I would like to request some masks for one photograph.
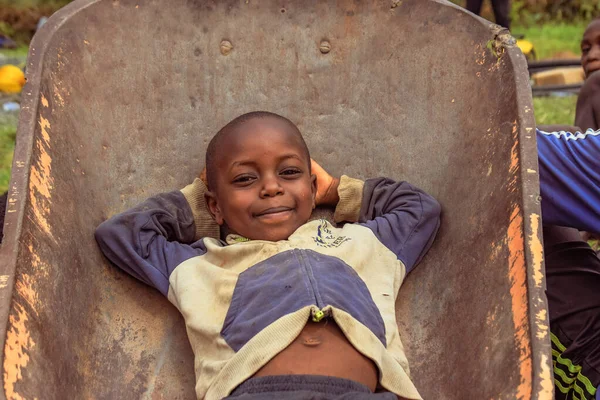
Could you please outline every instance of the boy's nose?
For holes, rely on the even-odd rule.
[[[264,178],[264,183],[260,193],[261,197],[271,197],[283,194],[283,187],[279,183],[278,179],[274,178]]]
[[[587,58],[588,63],[589,62],[592,61],[596,61],[600,60],[600,45],[593,45],[589,51]]]

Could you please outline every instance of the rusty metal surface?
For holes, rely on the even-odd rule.
[[[379,174],[412,181],[437,197],[443,205],[443,222],[437,242],[417,270],[409,276],[398,303],[399,324],[415,381],[424,398],[460,399],[483,398],[549,399],[553,396],[544,285],[534,124],[525,60],[506,33],[446,2],[418,0],[388,1],[217,1],[163,0],[78,0],[54,15],[35,38],[31,48],[10,193],[4,243],[0,252],[0,308],[4,397],[9,399],[114,398],[193,398],[193,359],[181,319],[166,299],[107,264],[96,247],[92,231],[101,221],[157,192],[181,188],[202,169],[205,147],[212,134],[233,117],[252,110],[268,110],[291,117],[303,132],[314,157],[333,173],[365,178]]]

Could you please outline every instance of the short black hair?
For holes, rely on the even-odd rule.
[[[213,191],[216,186],[216,161],[222,148],[222,143],[225,138],[238,127],[249,121],[256,119],[263,119],[270,118],[282,121],[290,127],[293,134],[297,136],[309,162],[310,169],[310,154],[308,148],[300,131],[296,125],[286,117],[267,111],[253,111],[239,116],[231,121],[219,130],[210,141],[206,151],[205,159],[207,180],[209,189]]]

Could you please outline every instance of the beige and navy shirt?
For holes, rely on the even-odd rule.
[[[339,228],[325,220],[310,221],[299,228],[286,240],[275,242],[244,239],[231,234],[224,241],[219,239],[219,230],[208,214],[203,195],[206,188],[199,179],[182,190],[158,195],[100,225],[96,232],[96,238],[104,254],[121,269],[162,292],[184,316],[189,339],[195,355],[196,393],[199,399],[220,399],[228,395],[240,384],[251,377],[272,358],[292,343],[310,318],[317,322],[326,317],[333,318],[353,346],[376,364],[379,370],[379,386],[408,399],[421,399],[408,374],[408,365],[399,336],[395,314],[395,301],[405,275],[415,266],[431,245],[439,225],[440,206],[433,198],[408,183],[379,178],[362,181],[343,176],[339,188],[340,199],[334,215],[335,223],[348,222]]]

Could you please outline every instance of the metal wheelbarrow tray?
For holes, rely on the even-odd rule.
[[[156,193],[184,187],[202,169],[207,141],[229,120],[251,110],[267,110],[287,116],[300,126],[314,157],[332,173],[364,178],[383,175],[412,182],[435,196],[443,206],[442,226],[434,246],[417,269],[408,276],[397,304],[398,321],[416,385],[425,399],[551,399],[553,390],[545,297],[534,120],[525,59],[508,33],[447,2],[431,0],[357,1],[322,1],[78,0],[56,13],[40,31],[31,45],[9,196],[4,242],[0,254],[0,310],[4,397],[8,399],[120,398],[185,399],[194,397],[193,357],[181,318],[164,297],[111,266],[100,253],[93,238],[94,228],[102,221]]]

